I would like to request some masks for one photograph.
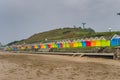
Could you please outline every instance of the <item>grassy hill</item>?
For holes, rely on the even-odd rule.
[[[119,34],[120,36],[120,31],[114,32],[95,32],[93,29],[89,28],[82,29],[81,27],[77,28],[76,27],[72,28],[61,28],[48,31],[36,34],[35,34],[27,39],[26,39],[19,41],[15,41],[8,44],[8,45],[15,44],[25,44],[23,43],[29,44],[34,43],[45,42],[48,41],[46,42],[58,40],[69,39],[81,39],[93,37],[99,37],[103,36],[109,39],[115,34]]]

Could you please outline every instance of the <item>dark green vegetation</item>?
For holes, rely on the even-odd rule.
[[[27,39],[26,39],[19,41],[15,41],[8,44],[8,45],[17,44],[26,44],[24,43],[28,44],[35,43],[45,42],[49,42],[58,40],[71,39],[83,39],[93,37],[94,38],[95,37],[99,37],[103,36],[108,39],[109,39],[115,34],[116,34],[120,35],[120,31],[112,32],[96,32],[92,29],[90,28],[86,28],[82,29],[81,27],[76,28],[78,27],[71,28],[67,27],[69,28],[61,28],[48,31],[36,34],[35,34]]]

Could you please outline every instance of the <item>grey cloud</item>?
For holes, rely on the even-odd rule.
[[[18,40],[29,37],[35,33],[36,33],[52,29],[60,27],[73,26],[73,25],[82,26],[81,22],[87,22],[86,27],[91,27],[95,29],[97,31],[107,31],[108,27],[111,26],[113,30],[120,30],[119,26],[120,24],[120,16],[117,16],[116,13],[119,12],[120,12],[120,0],[56,0],[58,1],[54,0],[0,0],[0,36],[2,36],[0,39],[3,43],[7,43],[11,41]]]

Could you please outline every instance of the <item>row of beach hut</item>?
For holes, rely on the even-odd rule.
[[[56,42],[47,43],[33,44],[18,45],[14,45],[7,48],[7,49],[11,50],[9,49],[15,50],[19,50],[34,49],[46,49],[50,48],[48,49],[53,48],[80,48],[85,47],[83,48],[90,47],[109,47],[120,46],[120,37],[118,35],[114,35],[111,40],[106,40],[104,37],[92,39],[81,40],[77,39],[79,40],[74,40],[70,41],[72,40],[67,40]]]

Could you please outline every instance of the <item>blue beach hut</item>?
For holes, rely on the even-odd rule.
[[[82,47],[86,47],[86,41],[85,40],[81,40],[82,44]]]
[[[110,45],[113,46],[120,46],[120,35],[119,37],[116,33],[112,38],[110,42]]]

